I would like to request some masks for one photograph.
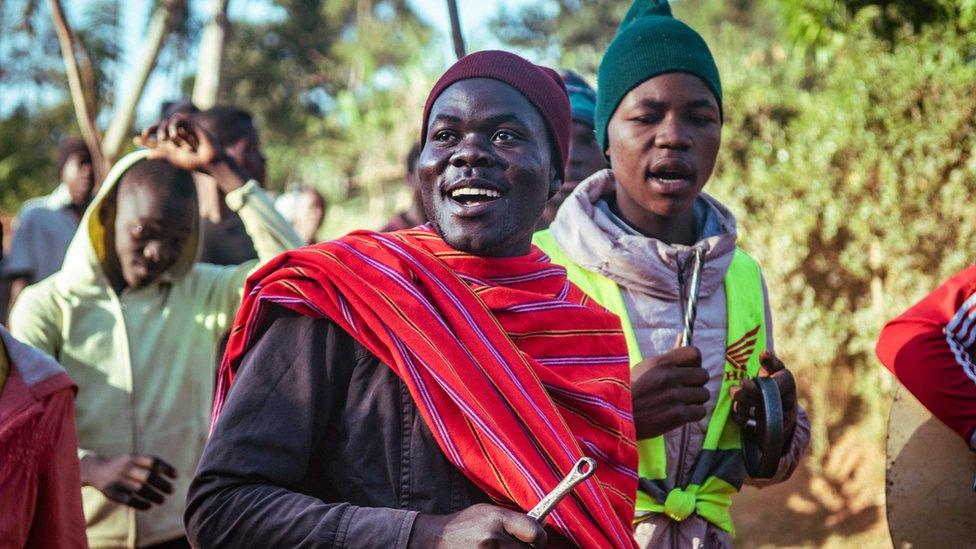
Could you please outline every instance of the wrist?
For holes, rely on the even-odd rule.
[[[97,487],[96,476],[96,471],[102,460],[97,454],[91,453],[86,453],[79,461],[80,474],[82,486],[90,486]]]
[[[440,536],[438,534],[443,531],[443,525],[446,520],[446,516],[426,514],[421,513],[417,515],[414,521],[409,538],[407,547],[410,549],[417,548],[425,548],[435,546]]]
[[[221,154],[219,158],[207,168],[207,172],[216,182],[221,191],[225,193],[229,193],[244,186],[250,177],[234,160],[225,154]]]

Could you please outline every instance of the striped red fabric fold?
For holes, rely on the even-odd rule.
[[[482,258],[452,249],[429,227],[383,234],[364,231],[352,233],[341,239],[281,254],[250,277],[220,370],[214,416],[216,422],[241,359],[262,329],[263,312],[269,302],[315,318],[328,317],[402,377],[446,458],[500,505],[526,512],[553,488],[582,455],[598,460],[597,473],[561,502],[548,521],[554,529],[582,547],[635,547],[631,530],[637,479],[637,455],[632,417],[627,349],[618,319],[591,300],[567,280],[565,272],[534,246],[529,255],[512,258]]]

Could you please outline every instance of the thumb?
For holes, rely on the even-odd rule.
[[[676,334],[675,340],[671,350],[673,350],[677,349],[681,347],[682,333],[678,332],[680,333]]]
[[[781,370],[785,369],[785,366],[771,350],[764,350],[760,355],[760,364],[761,370],[760,375],[767,377]]]

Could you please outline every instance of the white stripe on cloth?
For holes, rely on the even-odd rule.
[[[944,330],[947,342],[957,362],[962,368],[964,373],[976,384],[976,365],[969,350],[976,338],[976,299],[976,294],[972,294],[960,307]]]

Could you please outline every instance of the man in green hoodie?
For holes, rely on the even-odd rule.
[[[113,167],[83,218],[60,272],[25,290],[11,314],[11,329],[15,336],[55,357],[78,383],[77,421],[87,535],[91,547],[138,547],[185,542],[181,518],[187,486],[207,438],[214,379],[214,353],[218,338],[228,330],[239,305],[246,277],[263,261],[303,243],[289,223],[276,212],[268,195],[217,145],[214,137],[192,121],[177,116],[145,131],[139,141],[148,148],[126,156]],[[200,237],[196,195],[190,171],[200,171],[214,178],[225,194],[228,208],[239,213],[259,253],[259,259],[237,266],[224,267],[195,263]]]

